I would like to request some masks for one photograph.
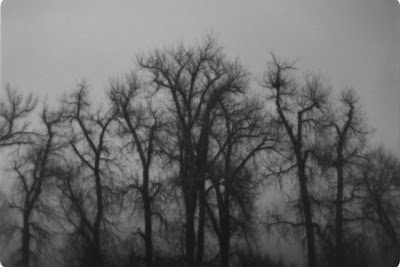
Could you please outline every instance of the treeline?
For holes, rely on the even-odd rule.
[[[11,192],[1,199],[1,242],[16,243],[15,250],[7,256],[7,266],[36,266],[50,254],[59,259],[60,266],[223,266],[266,266],[273,263],[260,255],[267,252],[257,246],[259,235],[268,238],[269,231],[276,231],[296,238],[303,245],[306,266],[393,266],[400,258],[400,164],[396,157],[381,147],[376,148],[367,141],[372,132],[367,123],[354,89],[344,89],[337,97],[321,76],[310,74],[301,77],[295,65],[281,60],[272,53],[263,76],[256,79],[239,60],[228,57],[213,36],[207,36],[202,42],[194,45],[180,45],[156,50],[137,56],[135,70],[124,77],[111,79],[102,98],[93,93],[86,82],[80,82],[75,90],[67,93],[53,106],[7,87],[0,106],[0,149],[8,155],[9,164],[4,173],[13,185]],[[260,210],[256,205],[256,200],[270,201],[269,192],[273,184],[278,185],[286,204],[267,210]]]

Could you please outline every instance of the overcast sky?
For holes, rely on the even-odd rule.
[[[358,91],[371,125],[377,129],[375,142],[382,142],[400,156],[400,6],[396,0],[339,0],[335,1],[315,0],[223,1],[182,1],[62,0],[3,0],[1,12],[1,82],[2,88],[8,82],[24,91],[31,91],[43,95],[48,94],[50,99],[58,98],[64,91],[72,89],[80,78],[86,78],[94,91],[102,92],[111,76],[122,75],[132,68],[135,54],[182,40],[189,43],[202,38],[203,34],[213,31],[217,33],[221,42],[229,55],[240,58],[256,75],[262,73],[271,50],[283,59],[300,59],[297,66],[306,71],[310,70],[321,73],[330,80],[334,88],[353,87]]]

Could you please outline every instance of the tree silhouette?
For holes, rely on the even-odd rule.
[[[311,200],[309,190],[310,177],[308,162],[313,151],[313,136],[317,134],[316,128],[320,122],[319,119],[323,116],[323,111],[328,103],[329,90],[318,76],[312,75],[306,76],[305,81],[303,85],[296,83],[295,78],[290,75],[290,71],[294,70],[294,65],[278,60],[276,56],[272,54],[272,60],[269,65],[269,69],[265,74],[263,82],[263,86],[270,90],[269,100],[274,103],[277,115],[274,119],[277,126],[278,134],[285,136],[287,139],[282,142],[287,152],[286,158],[294,161],[295,163],[290,169],[296,167],[298,183],[300,188],[300,192],[301,208],[305,226],[307,239],[307,249],[308,267],[316,267],[316,256],[313,213]]]
[[[239,98],[239,100],[225,99],[220,102],[214,119],[216,123],[212,135],[213,146],[210,155],[208,173],[210,184],[206,189],[206,208],[214,230],[219,241],[221,257],[221,266],[229,266],[230,240],[234,234],[250,234],[254,201],[257,187],[260,182],[257,174],[252,171],[250,166],[254,166],[256,156],[263,151],[274,149],[276,144],[276,139],[268,125],[267,118],[263,114],[263,108],[262,103],[254,99]]]
[[[33,111],[37,103],[37,99],[34,99],[31,94],[24,98],[24,96],[9,85],[6,85],[6,96],[4,101],[3,98],[0,102],[0,148],[10,146],[17,144],[24,144],[29,143],[28,137],[34,133],[26,131],[28,130],[29,123],[25,120],[29,114]],[[21,120],[23,122],[21,125]]]
[[[179,168],[179,178],[185,206],[185,245],[186,261],[189,266],[198,266],[202,263],[204,250],[205,198],[205,179],[207,171],[207,163],[209,147],[210,130],[213,122],[211,116],[219,101],[229,95],[242,94],[247,85],[249,75],[238,61],[232,61],[226,58],[213,36],[209,36],[202,44],[191,47],[181,45],[176,48],[162,50],[155,50],[147,56],[138,57],[139,66],[151,76],[150,81],[153,87],[172,103],[168,107],[171,115],[176,124],[176,129],[171,138],[174,143],[172,151],[166,151],[171,158],[177,161]],[[197,243],[196,238],[195,216],[198,199],[199,215],[197,230]]]
[[[158,133],[163,125],[161,113],[156,111],[151,105],[150,99],[143,104],[138,102],[139,95],[143,85],[135,74],[131,73],[125,81],[115,81],[110,84],[110,88],[108,95],[114,107],[118,112],[118,117],[121,129],[119,131],[123,139],[129,139],[128,144],[123,146],[127,146],[131,153],[134,151],[139,155],[142,171],[141,179],[135,181],[128,185],[128,189],[132,189],[137,190],[141,197],[144,213],[145,231],[144,236],[146,255],[146,267],[152,266],[153,255],[152,226],[152,217],[155,212],[153,205],[154,200],[161,188],[161,184],[151,179],[150,174],[153,159],[157,150],[156,144],[159,142]]]
[[[104,266],[104,256],[102,252],[102,246],[101,235],[107,225],[106,214],[110,209],[114,193],[112,183],[112,167],[115,161],[115,156],[112,152],[112,145],[109,136],[111,126],[116,117],[117,113],[114,109],[105,110],[101,108],[94,112],[92,111],[87,84],[83,82],[79,84],[79,88],[68,97],[63,100],[63,104],[64,120],[67,124],[67,128],[70,135],[69,144],[72,152],[79,160],[79,172],[75,174],[69,170],[63,181],[60,187],[63,193],[64,201],[63,206],[68,220],[75,228],[74,232],[79,234],[83,238],[86,243],[86,248],[83,263],[89,266]]]
[[[326,147],[321,149],[316,153],[322,162],[322,164],[327,164],[331,166],[335,169],[337,178],[336,187],[336,196],[334,201],[335,211],[334,235],[335,237],[335,263],[337,267],[344,266],[344,254],[345,246],[343,229],[344,225],[344,205],[352,202],[351,191],[351,183],[349,182],[350,174],[354,165],[353,161],[360,156],[366,145],[366,137],[369,132],[363,118],[358,105],[359,100],[352,89],[348,89],[341,92],[339,100],[342,107],[341,109],[335,109],[331,112],[327,113],[326,124],[322,127],[323,137]]]
[[[21,266],[29,267],[31,262],[31,256],[39,257],[32,248],[32,242],[38,253],[40,253],[42,247],[50,237],[50,231],[46,229],[43,220],[40,220],[41,216],[50,217],[52,208],[46,201],[46,196],[51,179],[57,174],[59,169],[56,162],[59,156],[60,144],[55,142],[56,134],[54,129],[57,124],[60,123],[62,114],[55,112],[50,112],[46,106],[42,113],[41,120],[46,129],[45,133],[39,137],[36,142],[32,141],[24,150],[21,155],[19,150],[15,152],[12,171],[16,173],[17,183],[16,183],[18,194],[18,199],[10,204],[10,207],[17,210],[22,215],[22,226],[17,228],[22,232],[22,244],[21,251],[22,257],[20,262]]]

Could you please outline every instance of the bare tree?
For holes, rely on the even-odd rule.
[[[4,101],[3,98],[0,102],[0,148],[17,144],[23,144],[28,142],[28,136],[33,133],[28,132],[28,128],[29,124],[27,121],[23,121],[32,111],[35,107],[37,103],[37,99],[34,99],[30,93],[25,99],[22,94],[11,88],[9,84],[6,87],[6,96]]]
[[[338,109],[334,109],[330,114],[327,114],[326,125],[322,125],[322,139],[326,142],[325,147],[316,152],[323,164],[328,164],[335,168],[337,180],[335,189],[336,193],[336,197],[334,201],[335,211],[335,225],[334,229],[335,243],[335,263],[337,267],[344,266],[344,250],[345,248],[343,226],[344,228],[344,205],[351,202],[353,199],[351,193],[353,189],[349,180],[351,177],[352,167],[354,167],[354,159],[360,156],[366,144],[366,137],[369,132],[366,126],[358,105],[359,100],[352,89],[342,90],[339,101],[342,107]]]
[[[257,166],[256,157],[260,152],[275,148],[276,140],[268,127],[267,118],[261,113],[264,112],[261,102],[244,97],[237,100],[228,98],[220,102],[219,109],[216,113],[212,137],[212,146],[210,155],[208,171],[210,184],[206,189],[206,208],[214,230],[219,241],[221,257],[221,266],[229,266],[230,250],[230,239],[235,234],[247,235],[251,234],[251,218],[253,210],[253,201],[256,194],[256,189],[261,181],[256,180],[257,174],[251,168]],[[212,203],[214,198],[216,203]]]
[[[263,86],[270,90],[269,100],[274,103],[277,115],[274,119],[277,126],[278,134],[285,137],[282,143],[286,150],[285,160],[295,162],[288,170],[296,168],[298,182],[300,189],[301,208],[307,237],[307,249],[308,267],[316,267],[316,257],[313,212],[309,190],[310,178],[308,163],[314,147],[314,140],[317,132],[316,129],[319,123],[319,118],[321,118],[328,103],[329,88],[324,85],[320,77],[313,75],[307,75],[303,85],[299,85],[295,80],[294,76],[290,73],[294,68],[293,64],[289,64],[278,60],[276,56],[272,54],[272,60],[269,65],[269,69],[265,74],[263,82]]]
[[[357,189],[355,195],[361,201],[361,217],[356,219],[364,219],[378,226],[398,252],[400,249],[400,191],[399,185],[400,177],[400,164],[398,159],[380,147],[380,148],[371,151],[365,155],[362,165],[360,165],[361,174],[356,185]]]
[[[161,113],[156,111],[151,105],[151,99],[142,101],[143,103],[139,102],[140,91],[143,87],[142,83],[134,73],[131,73],[125,81],[117,81],[111,82],[108,94],[113,105],[118,112],[118,117],[121,127],[120,131],[122,139],[128,137],[129,142],[123,145],[132,153],[136,152],[139,156],[142,172],[141,178],[128,185],[127,190],[134,189],[140,194],[144,212],[144,225],[145,231],[144,236],[146,256],[146,267],[152,266],[153,254],[152,227],[152,217],[155,211],[153,205],[154,200],[161,188],[161,183],[151,179],[150,172],[154,156],[157,151],[156,144],[158,139],[158,133],[163,125]]]
[[[110,212],[110,208],[112,203],[113,187],[111,178],[116,156],[112,152],[112,145],[109,135],[111,126],[116,117],[117,112],[113,109],[104,110],[104,106],[93,112],[89,99],[87,83],[81,82],[77,91],[73,92],[70,96],[63,100],[64,117],[70,133],[69,145],[81,166],[79,175],[67,175],[60,187],[63,193],[63,201],[62,205],[68,220],[74,227],[74,231],[86,241],[86,252],[84,256],[84,264],[91,266],[104,266],[104,256],[101,249],[102,244],[101,235],[108,221],[106,218],[106,212]]]
[[[16,187],[18,191],[18,199],[9,205],[10,207],[17,210],[22,215],[22,226],[17,228],[22,231],[22,248],[21,246],[22,257],[20,265],[26,267],[30,266],[32,256],[37,258],[37,254],[32,249],[32,245],[40,253],[42,247],[50,237],[50,233],[44,226],[43,221],[40,220],[40,216],[50,217],[52,208],[46,202],[45,194],[50,193],[48,191],[50,180],[59,171],[56,162],[59,155],[60,146],[55,140],[56,138],[55,127],[61,120],[61,113],[49,112],[46,106],[42,113],[41,120],[45,127],[46,131],[37,142],[31,142],[21,156],[19,149],[15,154],[12,171],[17,174],[17,180]]]
[[[176,123],[176,128],[171,138],[175,145],[173,151],[165,151],[179,164],[179,176],[185,207],[185,245],[186,261],[189,266],[199,266],[202,261],[204,250],[205,196],[204,198],[205,178],[209,146],[210,129],[212,124],[211,115],[219,100],[231,94],[242,94],[248,83],[248,74],[237,60],[233,61],[227,59],[213,37],[208,37],[202,44],[191,47],[179,46],[175,48],[153,51],[147,56],[138,57],[139,66],[150,75],[151,82],[155,89],[163,95],[168,102],[169,112]],[[195,221],[196,206],[199,199],[199,217],[197,231],[197,249],[195,257],[196,244]]]

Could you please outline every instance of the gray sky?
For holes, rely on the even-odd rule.
[[[44,95],[48,94],[50,100],[58,97],[66,90],[72,89],[79,78],[86,78],[94,91],[102,92],[110,77],[127,73],[132,66],[135,53],[175,43],[180,40],[191,42],[202,38],[205,33],[213,31],[219,34],[221,43],[229,55],[240,58],[256,74],[261,74],[266,64],[268,52],[273,51],[283,59],[300,59],[298,66],[305,71],[314,70],[326,76],[335,88],[352,86],[358,91],[371,125],[377,129],[375,141],[383,143],[400,156],[400,6],[396,0],[340,0],[336,1],[312,0],[229,1],[225,0],[183,1],[171,0],[167,1],[79,0],[3,0],[1,13],[1,82],[2,88],[8,82],[24,91],[30,91]]]

